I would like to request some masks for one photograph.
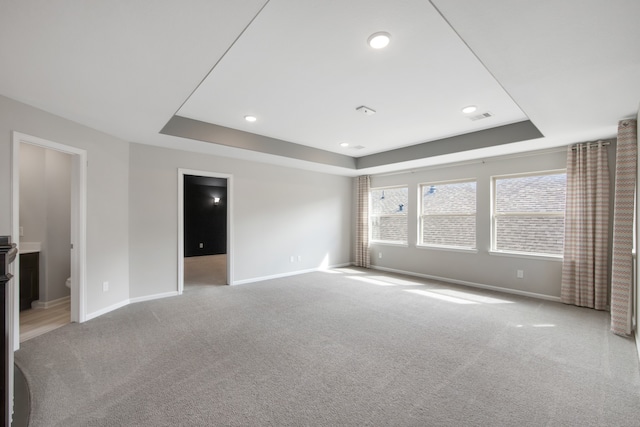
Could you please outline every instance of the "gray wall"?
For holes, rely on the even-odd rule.
[[[131,298],[177,291],[177,168],[191,169],[233,175],[233,187],[228,196],[233,206],[233,245],[231,249],[235,262],[233,274],[235,282],[249,281],[271,276],[318,268],[324,264],[335,265],[350,262],[350,246],[352,185],[349,178],[226,158],[136,144],[130,144],[131,173],[130,188],[130,242]],[[295,261],[290,263],[290,256],[295,256]]]
[[[11,134],[15,131],[86,150],[88,154],[87,239],[87,314],[97,313],[137,297],[143,297],[175,291],[177,287],[177,167],[232,174],[235,179],[233,192],[235,243],[233,248],[235,260],[235,281],[246,281],[350,262],[350,243],[352,186],[349,178],[129,143],[7,98],[0,95],[0,235],[11,235]],[[110,290],[104,293],[101,284],[109,280]],[[290,256],[295,256],[295,262],[290,263]]]
[[[7,98],[0,96],[0,235],[11,235],[11,158],[12,130],[86,150],[88,154],[87,241],[87,313],[92,314],[129,298],[129,232],[128,228],[129,144],[124,141]],[[106,293],[102,291],[102,281],[110,281],[110,290]]]
[[[40,253],[40,279],[39,302],[52,301],[69,295],[69,289],[65,285],[66,280],[70,275],[70,249],[71,159],[70,155],[28,144],[21,144],[20,153],[20,224],[25,234],[20,238],[20,242],[41,242],[42,249]]]
[[[70,155],[52,150],[45,150],[46,161],[47,234],[45,252],[47,284],[45,291],[45,301],[52,301],[69,295],[70,291],[65,284],[66,280],[70,277],[71,253],[70,247],[71,243],[71,177],[72,159]]]
[[[410,194],[408,211],[409,225],[409,247],[372,243],[371,248],[372,265],[384,269],[398,270],[421,275],[440,277],[455,281],[501,288],[559,298],[562,266],[561,260],[493,254],[489,253],[491,241],[491,176],[561,169],[566,168],[566,152],[563,150],[517,157],[486,159],[480,162],[431,168],[419,171],[395,174],[371,176],[371,188],[401,185],[408,185]],[[476,178],[477,182],[477,253],[430,248],[417,248],[418,220],[417,196],[420,183]],[[612,178],[615,168],[615,143],[609,147],[609,165]],[[524,279],[516,278],[516,270],[524,270]]]

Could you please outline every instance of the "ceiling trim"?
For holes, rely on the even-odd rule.
[[[307,161],[352,169],[356,169],[356,163],[353,157],[348,156],[264,136],[174,115],[159,133],[186,138],[222,145]]]
[[[191,139],[279,156],[355,170],[359,170],[466,151],[540,138],[544,136],[532,122],[528,120],[511,124],[432,141],[357,158],[311,147],[200,121],[175,115],[169,121],[160,132],[162,134]]]
[[[466,151],[540,138],[544,136],[531,121],[527,120],[511,124],[431,141],[361,157],[356,159],[356,169],[364,169],[372,167],[381,166]]]

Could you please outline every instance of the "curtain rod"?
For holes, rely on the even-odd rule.
[[[490,162],[508,159],[517,158],[550,154],[559,152],[566,153],[568,144],[567,145],[536,150],[484,157],[476,159],[449,162],[427,166],[424,166],[412,169],[405,169],[397,171],[375,174],[371,174],[372,177],[383,177],[403,174],[418,173],[437,169],[446,168],[476,164],[484,164]]]
[[[611,142],[609,141],[599,141],[601,142],[596,142],[580,143],[572,145],[570,149],[575,150],[581,145],[585,145],[586,148],[591,148],[602,145],[603,146],[607,146],[611,144]]]

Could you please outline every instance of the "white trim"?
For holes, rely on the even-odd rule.
[[[121,301],[108,307],[106,307],[95,312],[87,314],[87,320],[94,319],[110,312],[124,307],[132,304],[171,297],[177,296],[179,295],[177,291],[172,291],[163,293],[150,295],[139,297],[132,298]]]
[[[564,256],[560,255],[540,254],[532,253],[514,252],[489,250],[489,254],[493,256],[499,256],[520,258],[541,260],[546,261],[557,261],[562,262]]]
[[[550,301],[557,302],[561,302],[560,297],[557,297],[541,294],[518,290],[493,286],[489,285],[446,278],[430,275],[406,271],[377,266],[373,266],[370,268],[377,270],[423,278],[428,279],[441,281],[460,285],[490,290],[499,292],[512,294]]]
[[[88,313],[86,316],[86,320],[88,321],[108,313],[115,310],[123,307],[129,305],[130,301],[131,300],[127,299],[119,302],[110,306],[103,308],[97,311],[92,313]]]
[[[400,247],[409,247],[409,243],[407,242],[384,241],[379,240],[371,240],[370,242],[370,246],[377,245],[391,246]]]
[[[12,136],[12,214],[11,218],[12,230],[12,241],[19,244],[19,201],[20,143],[25,143],[65,153],[72,156],[71,191],[72,202],[71,215],[71,239],[73,246],[71,253],[71,275],[72,279],[71,292],[71,321],[82,323],[87,320],[86,315],[86,255],[87,193],[87,151],[79,148],[62,144],[41,138],[13,131]],[[11,330],[13,334],[14,351],[19,349],[19,297],[17,291],[14,295],[9,295],[14,301],[14,312],[12,316],[14,324]],[[19,268],[16,264],[15,281],[19,282]]]
[[[41,302],[38,300],[32,302],[31,305],[32,308],[37,308],[46,309],[70,303],[70,295],[64,297],[56,299],[51,301]]]
[[[234,285],[241,285],[258,282],[275,279],[305,274],[313,272],[324,271],[329,270],[335,268],[340,268],[352,266],[355,263],[349,262],[350,263],[345,263],[334,265],[327,267],[323,267],[301,270],[295,271],[266,276],[262,276],[254,278],[239,280],[234,282]]]
[[[177,233],[177,275],[178,273],[177,282],[177,291],[178,295],[182,295],[184,288],[184,174],[179,168],[177,178],[178,178],[177,199],[178,197],[177,206],[177,216],[178,220]]]
[[[177,296],[179,295],[177,291],[170,291],[172,292],[168,292],[157,294],[144,296],[140,297],[130,298],[129,301],[131,303],[136,303],[154,300]]]
[[[558,168],[560,169],[555,169],[536,171],[516,173],[507,174],[493,175],[490,177],[493,182],[497,179],[505,179],[514,178],[533,177],[540,176],[553,175],[566,174],[567,170],[566,168]]]
[[[422,250],[429,250],[444,251],[464,253],[475,254],[479,252],[477,248],[468,248],[449,246],[442,245],[442,246],[435,245],[417,244],[415,248]]]
[[[178,212],[177,237],[177,251],[178,255],[177,262],[178,267],[177,288],[177,294],[181,295],[184,290],[184,190],[184,175],[202,176],[216,178],[223,178],[227,180],[227,262],[227,283],[231,285],[235,284],[234,280],[233,257],[234,244],[233,235],[233,204],[234,200],[233,187],[233,175],[228,174],[182,168],[178,168],[177,173],[178,186],[177,205]]]

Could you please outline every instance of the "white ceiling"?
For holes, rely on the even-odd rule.
[[[429,2],[424,0],[393,2],[385,0],[364,0],[308,2],[295,0],[272,0],[247,29],[177,113],[181,116],[340,153],[361,156],[527,119],[520,109]],[[367,45],[368,36],[379,31],[390,32],[393,41],[386,49],[376,50]],[[473,121],[468,118],[489,111],[495,115],[491,119]],[[370,107],[377,112],[371,116],[355,111],[361,104]],[[462,114],[461,109],[471,103],[480,109],[471,115]],[[351,147],[364,146],[358,150],[340,148],[340,142],[348,142]],[[249,113],[259,120],[250,124],[243,119]]]
[[[640,2],[636,0],[575,0],[527,2],[508,0],[407,0],[403,1],[219,0],[62,1],[0,0],[0,94],[130,141],[349,175],[381,172],[557,146],[580,141],[613,137],[619,119],[635,116],[640,100]],[[460,149],[448,137],[463,135],[473,138],[479,130],[530,120],[544,136],[524,141]],[[226,138],[188,138],[159,133],[175,114],[211,124],[212,129],[223,130]],[[362,158],[417,144],[419,156],[357,169],[346,164],[353,157]],[[390,47],[377,52],[366,46],[366,38],[375,31],[388,31],[392,36]],[[495,116],[473,122],[459,110],[470,103]],[[326,151],[342,158],[339,162],[312,160]],[[354,109],[363,104],[378,112],[367,117]],[[251,125],[243,120],[245,114],[255,114],[259,120]],[[251,139],[257,148],[232,142]],[[310,156],[287,154],[309,149]],[[351,148],[340,148],[339,142],[350,142]],[[279,151],[268,148],[279,142]]]

